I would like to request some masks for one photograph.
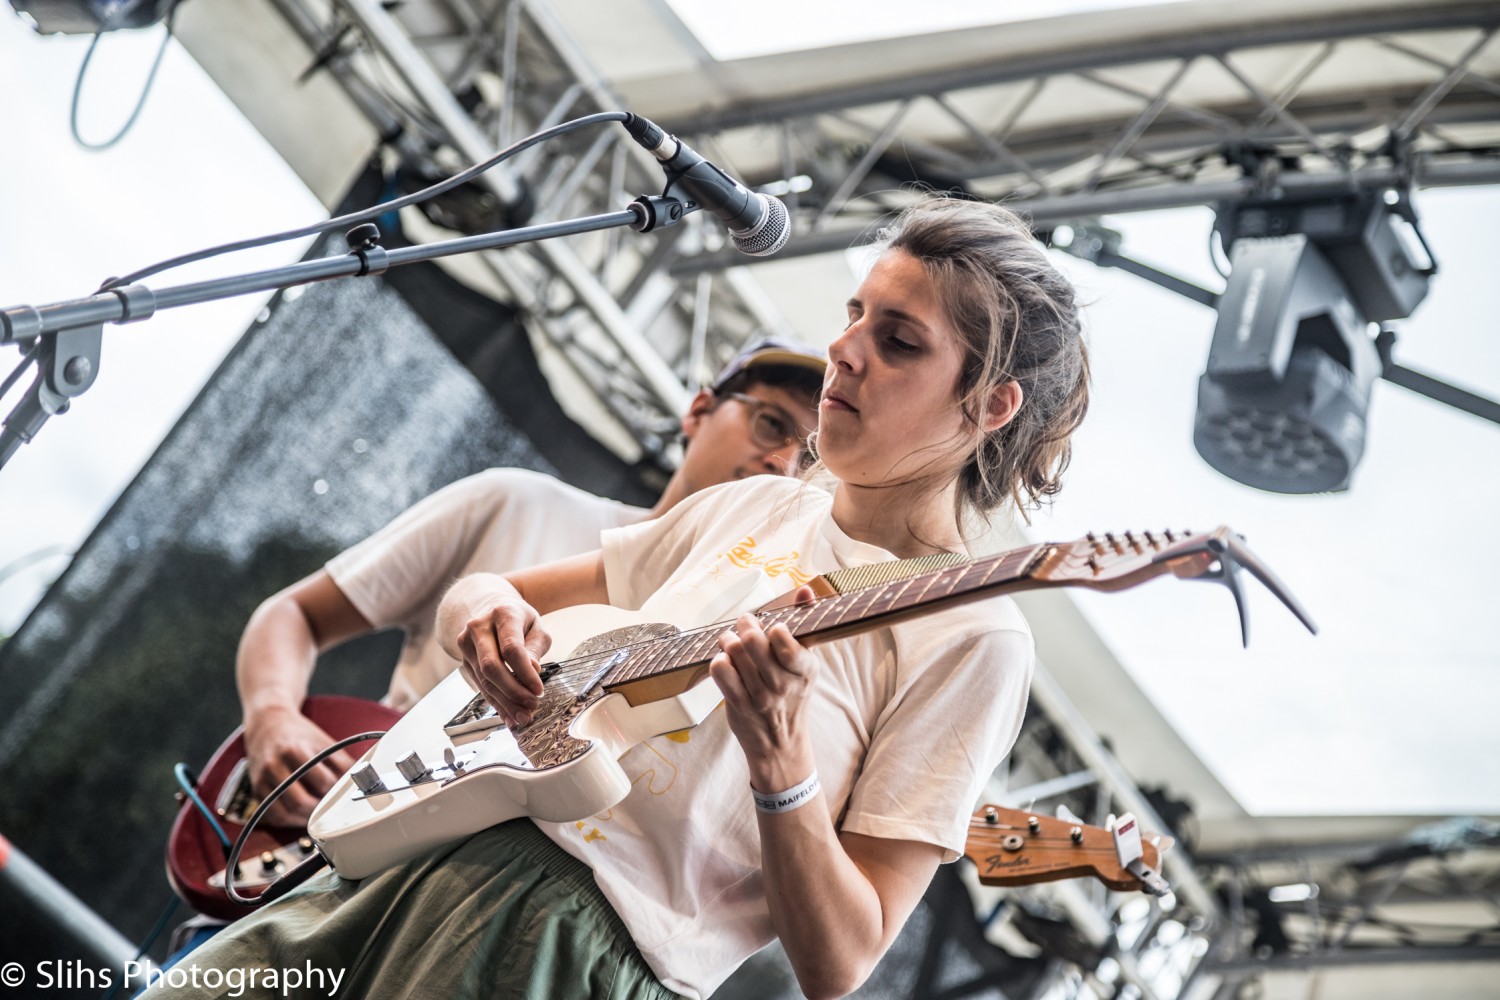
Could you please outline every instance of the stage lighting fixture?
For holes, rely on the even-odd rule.
[[[1383,364],[1369,331],[1371,322],[1407,317],[1425,295],[1435,265],[1422,243],[1422,260],[1400,231],[1401,220],[1412,225],[1411,234],[1420,242],[1409,203],[1401,194],[1389,202],[1372,191],[1322,200],[1250,202],[1221,207],[1216,225],[1231,256],[1229,283],[1218,302],[1218,317],[1206,369],[1200,381],[1193,440],[1207,464],[1238,482],[1277,493],[1300,494],[1346,490],[1365,447],[1367,405]]]
[[[94,34],[102,31],[145,27],[156,23],[162,19],[176,0],[9,0],[18,14],[30,20],[38,32],[43,34],[64,33]]]

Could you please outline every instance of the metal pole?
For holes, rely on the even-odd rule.
[[[23,921],[67,942],[71,955],[23,956],[36,960],[78,957],[91,969],[114,972],[113,978],[122,978],[128,964],[136,959],[137,947],[5,838],[0,835],[0,914],[6,914],[8,923]]]

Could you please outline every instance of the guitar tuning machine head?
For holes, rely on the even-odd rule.
[[[994,807],[990,806],[985,808],[984,818],[986,823],[992,825],[997,825],[1000,819],[998,812]]]

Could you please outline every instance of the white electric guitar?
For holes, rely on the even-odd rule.
[[[543,616],[542,623],[554,640],[542,672],[545,688],[540,705],[527,725],[508,729],[456,670],[403,717],[322,800],[308,824],[308,835],[342,876],[359,879],[435,846],[521,816],[566,823],[599,813],[623,800],[631,785],[617,759],[646,739],[699,724],[722,698],[707,672],[724,624],[642,622],[639,614],[604,606],[578,606]],[[1312,630],[1313,625],[1292,596],[1226,527],[1205,535],[1172,532],[1090,536],[1071,543],[1044,543],[973,561],[949,554],[841,570],[812,581],[817,598],[810,603],[770,605],[758,614],[763,624],[784,623],[806,646],[1013,590],[1072,585],[1117,591],[1167,573],[1189,579],[1209,579],[1229,585],[1244,614],[1236,569],[1248,568]]]

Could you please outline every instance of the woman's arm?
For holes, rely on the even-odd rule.
[[[567,606],[608,602],[602,553],[597,551],[507,574],[474,574],[458,580],[444,597],[438,608],[436,631],[439,642],[448,654],[459,660],[466,677],[510,725],[524,725],[538,705],[543,688],[538,666],[552,639],[536,624],[539,616]]]
[[[859,987],[890,945],[923,894],[944,852],[938,845],[838,833],[819,795],[805,806],[786,812],[758,814],[765,890],[772,921],[804,993],[811,999],[842,996]],[[752,789],[765,795],[801,785],[816,770],[806,708],[820,664],[781,624],[764,632],[755,616],[746,615],[720,639],[721,651],[711,663],[710,672],[724,694],[728,721],[748,760]]]
[[[861,986],[893,942],[930,883],[944,850],[936,845],[836,832],[827,809],[818,802],[783,815],[759,815],[764,885],[773,924],[804,993],[810,1000],[845,996]]]

